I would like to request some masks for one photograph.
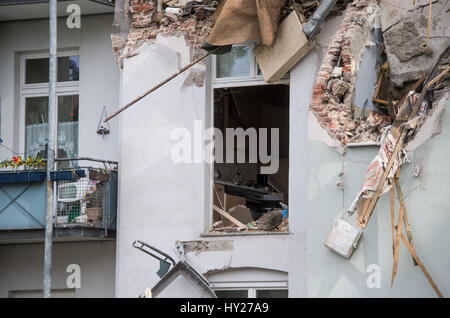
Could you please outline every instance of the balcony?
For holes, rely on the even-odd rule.
[[[117,207],[117,189],[118,179],[117,170],[106,169],[106,161],[96,160],[104,163],[105,168],[73,165],[73,162],[83,159],[86,163],[84,158],[78,159],[60,159],[59,165],[65,167],[51,173],[51,178],[56,186],[56,194],[53,206],[56,207],[53,219],[53,234],[55,241],[80,240],[92,240],[115,239]],[[45,170],[0,171],[0,244],[27,242],[43,242],[46,220],[46,174]],[[66,163],[72,161],[71,165]]]

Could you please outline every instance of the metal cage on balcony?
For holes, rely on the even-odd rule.
[[[55,228],[78,227],[87,227],[108,229],[115,228],[117,201],[117,171],[91,167],[79,167],[72,170],[63,169],[55,171],[52,176],[56,183],[56,213],[54,221]]]

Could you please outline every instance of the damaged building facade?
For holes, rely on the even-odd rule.
[[[292,297],[434,296],[433,289],[427,285],[425,276],[404,255],[400,260],[397,280],[391,290],[392,249],[388,199],[385,195],[379,199],[373,218],[351,260],[346,260],[322,246],[335,220],[342,218],[355,225],[357,216],[348,216],[347,212],[362,185],[365,171],[380,147],[384,132],[393,124],[395,117],[389,111],[390,103],[398,103],[411,84],[428,71],[447,44],[446,13],[449,4],[433,2],[431,36],[427,43],[427,1],[406,4],[380,1],[356,1],[344,3],[328,17],[314,36],[314,45],[287,74],[268,85],[257,64],[258,42],[234,43],[231,53],[209,57],[120,115],[122,180],[120,211],[124,217],[119,219],[117,288],[118,296],[125,296],[133,288],[139,288],[134,275],[140,275],[148,269],[145,262],[136,262],[128,242],[141,233],[141,239],[172,251],[175,244],[165,237],[172,236],[179,253],[215,286],[215,275],[228,276],[221,286],[237,293],[251,285],[249,277],[258,276],[254,283],[264,287],[278,274]],[[249,165],[207,164],[178,164],[169,159],[175,141],[170,137],[174,128],[183,127],[194,133],[198,119],[202,124],[201,128],[280,127],[280,168],[273,181],[285,191],[289,214],[285,227],[268,231],[222,227],[220,215],[213,212],[213,205],[220,205],[225,190],[224,210],[234,212],[233,205],[252,205],[229,182],[239,181],[244,184],[257,179],[258,171]],[[200,56],[199,47],[212,34],[218,45],[224,45],[231,35],[221,29],[223,38],[212,28],[210,7],[215,7],[215,1],[200,1],[196,10],[174,14],[177,4],[185,10],[184,1],[168,3],[158,25],[158,8],[151,3],[134,1],[127,8],[132,14],[127,41],[116,49],[122,69],[122,106]],[[431,162],[445,158],[445,127],[436,137],[410,142],[406,149],[411,156],[400,177],[411,223],[417,248],[442,290],[448,290],[450,283],[446,277],[444,264],[448,263],[448,253],[431,253],[436,248],[431,241],[445,249],[446,235],[441,226],[447,218],[446,201],[441,182],[445,183],[445,172],[439,174],[440,182],[434,179],[442,166]],[[402,23],[421,39],[421,43],[406,43],[411,46],[418,45],[420,52],[411,54],[403,41],[408,41],[395,33]],[[430,102],[436,112],[448,102],[448,95],[443,95]],[[290,6],[308,18],[312,15],[300,1]],[[228,10],[233,10],[231,0],[215,21],[219,29]],[[242,211],[236,213],[246,225],[257,217],[253,213],[245,218]],[[376,289],[367,282],[371,273],[380,277]],[[398,50],[407,50],[408,61],[399,61]],[[431,225],[423,226],[428,221],[441,230],[429,237]],[[426,221],[424,209],[432,212],[436,219]],[[149,191],[148,201],[138,201],[143,191]],[[432,53],[424,51],[424,42],[431,47]],[[281,16],[287,18],[290,12],[283,8]],[[278,37],[285,36],[281,23]],[[409,251],[402,246],[401,255]],[[145,169],[145,179],[139,177]],[[152,147],[141,147],[144,142]]]
[[[338,1],[182,0],[115,0],[114,10],[101,16],[113,24],[108,58],[115,59],[115,65],[104,65],[115,94],[96,94],[96,112],[84,110],[94,118],[94,131],[104,122],[111,134],[97,134],[99,145],[83,149],[82,138],[93,138],[79,130],[79,156],[118,160],[117,222],[109,235],[67,243],[74,256],[69,261],[76,263],[82,248],[92,251],[100,245],[112,245],[93,268],[109,264],[102,279],[114,282],[115,297],[187,297],[186,292],[203,297],[430,297],[450,295],[448,238],[450,173],[444,167],[450,150],[449,79],[448,27],[450,3],[444,0],[370,0]],[[20,260],[15,248],[32,249],[26,240],[9,244],[6,238],[0,252],[11,256],[0,264],[13,277],[29,271],[26,267],[13,269]],[[81,75],[85,55],[81,50],[88,41],[60,43],[69,50],[79,46]],[[80,80],[80,126],[84,92],[92,85]],[[13,103],[3,100],[2,117],[13,112]],[[22,288],[36,290],[8,282],[2,294]],[[405,245],[394,225],[406,226]],[[160,262],[141,252],[147,248],[160,255]],[[67,256],[60,250],[56,267],[66,263]],[[205,159],[214,144],[215,161]],[[104,103],[108,114],[97,124]],[[33,49],[21,47],[10,50],[20,54]],[[94,294],[111,296],[111,291],[98,289]],[[2,124],[2,138],[13,132]],[[60,289],[62,273],[58,272],[56,280]],[[241,140],[230,132],[245,133]],[[7,29],[9,21],[2,23],[0,31]],[[100,144],[106,140],[115,146]],[[86,19],[100,19],[96,14]],[[92,55],[101,54],[93,48]]]

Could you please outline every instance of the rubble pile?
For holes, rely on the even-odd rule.
[[[129,14],[129,29],[126,39],[122,39],[119,35],[112,34],[112,44],[114,53],[120,66],[122,66],[122,59],[136,54],[136,49],[146,42],[151,42],[156,40],[157,35],[177,35],[185,37],[186,41],[191,49],[191,60],[194,60],[204,53],[201,47],[203,42],[210,32],[213,26],[213,15],[223,0],[162,0],[162,10],[158,11],[157,4],[158,0],[125,0],[125,12]],[[307,19],[312,15],[317,8],[320,2],[316,1],[288,0],[282,12],[282,19],[294,10],[300,13]],[[328,16],[336,15],[342,11],[350,0],[339,0]]]
[[[317,8],[321,1],[299,0],[291,0],[287,2],[287,3],[282,15],[283,17],[286,16],[294,10],[302,14],[307,21],[311,17]],[[352,2],[352,0],[338,0],[328,15],[327,18],[335,16],[340,14],[346,7],[348,3]]]
[[[190,5],[186,7],[186,1],[179,0],[163,1],[163,8],[159,13],[157,7],[157,2],[153,0],[130,0],[125,3],[125,11],[131,16],[129,30],[125,41],[116,40],[113,34],[113,50],[120,65],[122,66],[122,59],[136,54],[136,49],[146,42],[150,43],[156,40],[157,35],[175,35],[183,36],[191,49],[191,60],[205,53],[201,48],[202,43],[209,33],[213,24],[211,17],[220,1],[216,0],[190,1]]]
[[[438,56],[440,51],[448,42],[450,35],[450,21],[449,17],[450,7],[450,2],[446,0],[433,0],[430,13],[430,0],[407,1],[401,0],[380,0],[381,25],[383,34],[387,58],[390,66],[390,74],[392,83],[397,87],[403,87],[405,83],[419,79],[422,75],[424,70],[428,70]]]
[[[370,111],[367,119],[354,118],[354,104],[355,77],[362,50],[355,47],[364,47],[364,43],[360,44],[360,35],[366,33],[368,28],[366,21],[372,19],[375,14],[375,7],[368,1],[356,1],[348,6],[342,23],[329,46],[328,51],[319,70],[311,101],[310,108],[318,120],[321,126],[326,129],[331,136],[337,138],[342,144],[365,142],[379,142],[383,128],[391,124],[391,118],[374,110]]]
[[[262,217],[255,221],[247,224],[247,229],[243,230],[239,229],[236,225],[225,226],[223,221],[219,221],[214,223],[212,227],[208,232],[211,233],[221,233],[246,232],[259,232],[263,231],[278,232],[289,232],[289,219],[283,219],[282,212],[275,210],[266,213]]]

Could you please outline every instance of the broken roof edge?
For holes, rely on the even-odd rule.
[[[209,282],[199,273],[191,266],[187,262],[179,261],[167,274],[163,276],[159,282],[151,289],[152,297],[156,297],[180,275],[186,274],[200,286],[207,294],[213,298],[218,298],[213,291],[209,286]]]
[[[50,1],[48,0],[3,0],[1,1],[0,2],[0,6],[20,5],[37,4],[43,3],[47,3]],[[87,0],[89,1],[113,7],[115,4],[115,0]],[[70,0],[58,0],[58,2],[68,1],[72,1]]]

